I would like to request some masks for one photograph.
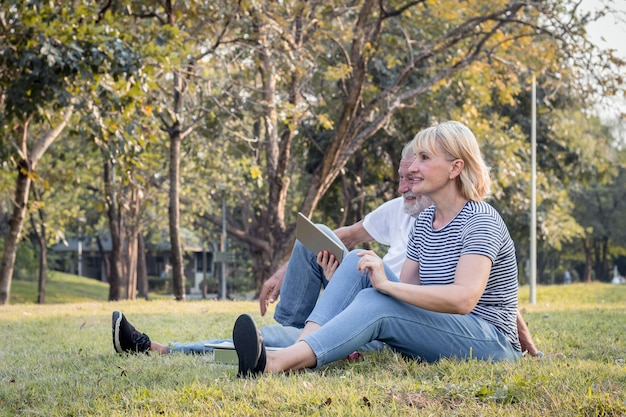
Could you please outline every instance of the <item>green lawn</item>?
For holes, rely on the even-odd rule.
[[[94,279],[88,279],[56,271],[48,271],[46,279],[45,291],[46,299],[46,304],[53,304],[70,303],[94,301],[108,301],[109,285]],[[38,285],[36,281],[12,280],[10,300],[11,304],[26,303],[36,303],[38,295]]]
[[[542,360],[527,358],[515,363],[464,362],[447,360],[434,364],[421,364],[405,360],[389,351],[365,355],[365,361],[355,363],[342,361],[319,370],[288,375],[264,376],[255,380],[237,380],[234,367],[213,363],[210,356],[187,356],[180,354],[164,357],[152,355],[127,356],[115,354],[111,343],[111,311],[122,309],[136,326],[157,341],[188,341],[230,336],[235,318],[242,312],[250,312],[261,325],[272,323],[271,315],[261,319],[256,302],[211,300],[179,302],[171,300],[106,302],[107,286],[90,302],[86,287],[65,298],[70,303],[43,305],[15,303],[23,291],[13,286],[13,303],[0,309],[0,415],[49,416],[205,416],[360,415],[383,416],[408,415],[459,416],[626,416],[626,287],[595,283],[537,288],[537,304],[528,305],[528,287],[521,289],[520,306],[538,345],[546,354],[562,352],[566,358]],[[76,282],[59,280],[60,287],[69,294]],[[51,280],[48,293],[49,299],[60,300],[54,293]]]

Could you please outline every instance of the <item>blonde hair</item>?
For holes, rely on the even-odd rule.
[[[462,123],[455,121],[447,121],[420,131],[415,137],[413,143],[414,152],[416,153],[420,150],[425,150],[433,154],[438,154],[442,151],[452,160],[460,159],[464,161],[464,166],[458,178],[460,183],[462,196],[469,200],[480,201],[489,195],[491,181],[489,175],[489,169],[484,161],[476,138],[471,130]]]

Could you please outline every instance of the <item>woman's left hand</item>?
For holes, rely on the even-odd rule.
[[[357,255],[361,258],[356,267],[363,273],[369,273],[369,278],[374,288],[382,292],[383,288],[389,281],[386,275],[382,259],[372,251],[362,251]]]

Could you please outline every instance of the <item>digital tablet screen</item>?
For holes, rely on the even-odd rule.
[[[312,252],[316,255],[320,252],[326,250],[335,256],[335,258],[341,263],[344,252],[342,247],[313,223],[305,216],[299,212],[297,217],[296,234],[297,239],[301,242]]]

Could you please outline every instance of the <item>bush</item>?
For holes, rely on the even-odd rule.
[[[159,294],[166,294],[170,292],[171,278],[168,277],[164,278],[153,276],[148,276],[148,291],[153,292]]]

